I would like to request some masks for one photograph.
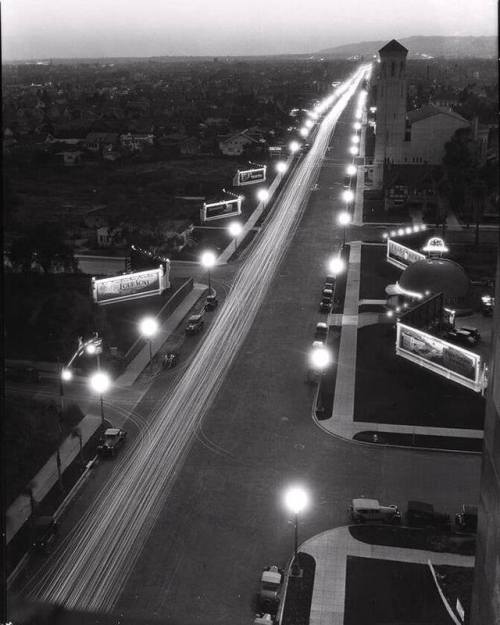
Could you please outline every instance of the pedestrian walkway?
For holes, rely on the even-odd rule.
[[[125,422],[136,404],[140,401],[147,391],[147,387],[140,389],[131,388],[134,383],[148,364],[150,355],[148,341],[127,367],[125,371],[113,384],[113,389],[107,398],[110,408],[106,408],[113,416],[113,424],[119,426]],[[96,432],[102,423],[101,416],[91,412],[84,417],[78,424],[79,436],[69,436],[62,443],[59,449],[60,467],[62,475],[80,453],[80,444],[83,448],[89,440]],[[176,309],[172,312],[161,326],[157,335],[152,342],[152,354],[154,355],[160,350],[167,339],[207,289],[206,284],[194,283],[192,291],[184,298]],[[31,516],[31,506],[29,494],[20,494],[6,511],[6,539],[7,545]],[[32,480],[32,496],[36,502],[40,502],[58,482],[57,454],[55,452]],[[127,409],[119,407],[125,402]]]
[[[374,545],[361,542],[352,537],[347,526],[324,532],[308,540],[300,546],[300,551],[310,555],[315,559],[315,573],[309,625],[343,625],[346,590],[347,556],[351,556],[369,558],[427,565],[429,560],[435,565],[449,565],[463,567],[474,567],[474,557],[448,553]]]
[[[359,328],[369,325],[392,322],[384,313],[358,313],[360,303],[378,303],[382,300],[359,300],[359,293],[361,266],[361,241],[351,241],[347,275],[344,314],[329,314],[328,325],[341,327],[341,331],[332,415],[329,419],[317,420],[315,406],[313,408],[313,418],[319,427],[331,434],[351,440],[358,433],[368,431],[419,435],[442,436],[475,439],[483,439],[483,430],[405,425],[354,421],[355,382],[356,376],[357,334]]]

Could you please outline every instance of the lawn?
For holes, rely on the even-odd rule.
[[[361,267],[360,288],[359,299],[386,299],[385,289],[387,285],[395,283],[399,278],[401,274],[401,270],[389,263],[386,259],[386,245],[382,246],[363,245],[361,249]]]
[[[483,447],[483,439],[442,436],[420,435],[396,433],[377,430],[378,431],[365,431],[356,433],[353,438],[356,440],[373,443],[395,445],[409,447],[419,447],[435,449],[444,449],[458,451],[468,451],[480,453]]]
[[[302,570],[302,577],[289,577],[284,609],[281,625],[308,625],[309,621],[312,597],[314,585],[315,567],[315,561],[313,557],[304,553],[299,553],[298,555],[300,566]]]
[[[395,355],[395,326],[378,324],[358,329],[354,420],[358,422],[369,422],[449,428],[482,429],[484,421],[485,400],[481,395],[402,358]]]
[[[442,603],[428,567],[425,565],[348,556],[347,561],[346,590],[344,625],[380,625],[384,623],[393,623],[413,625],[428,623],[435,625],[449,625],[449,617]]]

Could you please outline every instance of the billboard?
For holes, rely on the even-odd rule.
[[[239,215],[241,214],[241,206],[242,198],[239,197],[234,199],[208,204],[205,202],[200,210],[200,216],[201,222],[205,222],[218,219]]]
[[[445,319],[445,313],[443,299],[443,293],[438,293],[427,298],[400,315],[399,319],[401,323],[407,324],[414,328],[424,329],[437,328],[441,328]]]
[[[410,265],[421,260],[425,260],[426,256],[389,238],[387,240],[387,260],[398,268],[405,269]]]
[[[241,186],[258,183],[266,180],[266,166],[258,168],[249,170],[244,170],[242,171],[238,170],[233,180],[233,186]]]
[[[167,263],[167,273],[163,266],[153,269],[100,279],[92,278],[92,293],[94,302],[101,305],[141,298],[148,296],[161,294],[165,289],[169,287],[168,274],[168,269],[169,265]]]
[[[480,393],[483,389],[482,366],[479,354],[464,349],[420,330],[398,322],[397,326],[396,347],[396,354],[473,390]]]

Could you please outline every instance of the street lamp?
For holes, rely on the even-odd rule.
[[[343,191],[342,196],[343,201],[347,203],[348,204],[353,201],[354,197],[354,194],[352,190],[351,189],[347,189]]]
[[[298,560],[298,516],[305,508],[308,505],[309,499],[307,492],[301,487],[298,486],[289,488],[285,493],[284,501],[287,508],[294,516],[294,555],[292,567],[292,575],[296,576],[300,575],[300,570]]]
[[[301,128],[300,127],[299,134],[304,138],[308,136],[309,132],[309,131],[305,126]]]
[[[357,121],[353,123],[353,128],[356,130],[360,130],[362,126],[360,122],[358,121]]]
[[[346,228],[351,222],[351,216],[349,212],[347,211],[342,211],[338,216],[338,221],[339,225],[343,227],[343,245],[345,245],[346,241]]]
[[[291,141],[289,145],[289,149],[291,153],[295,153],[296,152],[300,149],[300,145],[299,142],[295,141]]]
[[[102,371],[96,371],[89,379],[89,383],[91,387],[95,392],[99,394],[100,398],[101,425],[104,425],[104,417],[103,394],[110,388],[111,382],[108,374]]]
[[[275,166],[278,173],[282,174],[286,172],[288,168],[288,167],[285,161],[280,161],[276,163],[276,166]]]
[[[264,202],[269,198],[269,192],[265,189],[260,189],[257,193],[257,197],[259,201]]]
[[[351,139],[351,140],[353,144],[358,144],[360,141],[360,139],[358,135],[353,135]]]
[[[355,165],[353,164],[349,164],[346,170],[347,175],[352,176],[356,175],[357,170]]]
[[[358,150],[357,146],[353,145],[349,148],[350,155],[356,156],[358,154]]]
[[[237,239],[238,237],[241,233],[243,228],[241,224],[237,221],[233,221],[228,225],[228,229],[230,236],[234,238],[234,250],[236,253],[237,247]]]
[[[159,327],[157,319],[153,317],[149,316],[142,319],[139,324],[139,328],[140,332],[144,337],[148,339],[149,345],[149,364],[150,372],[152,375],[152,340],[153,336],[157,334]]]
[[[323,345],[313,346],[313,347],[310,353],[310,363],[312,367],[315,371],[321,372],[330,364],[331,360],[331,354],[329,350]]]
[[[208,273],[208,292],[209,296],[212,292],[211,285],[211,279],[210,270],[216,263],[216,257],[214,253],[210,251],[206,251],[201,255],[200,260],[202,266],[206,268]]]
[[[314,123],[311,119],[309,119],[305,121],[304,125],[307,129],[311,129],[313,127]]]
[[[328,266],[330,275],[336,276],[345,270],[345,263],[343,259],[339,256],[334,256],[330,261]]]

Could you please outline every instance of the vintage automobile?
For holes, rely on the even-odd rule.
[[[386,524],[399,524],[401,521],[401,513],[396,505],[380,505],[379,500],[361,497],[352,500],[351,506],[349,508],[350,517],[353,522],[362,523],[368,522]]]
[[[449,341],[468,346],[472,345],[476,345],[480,340],[480,335],[479,331],[475,328],[463,327],[458,328],[452,328],[446,331],[444,338]]]
[[[406,522],[408,526],[415,527],[430,527],[445,530],[451,530],[450,517],[448,514],[435,511],[433,505],[425,502],[417,501],[409,501],[406,514]]]
[[[495,303],[495,298],[490,295],[482,295],[481,300],[480,309],[484,317],[485,316],[492,316],[494,311]]]
[[[478,515],[477,506],[463,504],[460,512],[455,515],[455,524],[458,530],[469,533],[476,533],[477,529]]]
[[[215,294],[213,292],[212,294],[208,295],[205,302],[204,309],[206,311],[210,311],[215,309],[218,305],[218,300]]]
[[[323,343],[325,343],[328,335],[328,327],[327,323],[323,322],[320,322],[316,324],[314,339],[315,341],[319,341]]]
[[[127,437],[127,432],[119,428],[109,428],[105,430],[104,435],[99,442],[97,448],[98,453],[103,456],[114,456],[117,450],[125,441]]]
[[[203,329],[204,325],[203,313],[199,313],[190,316],[185,327],[185,333],[188,335],[193,335],[199,333]]]

